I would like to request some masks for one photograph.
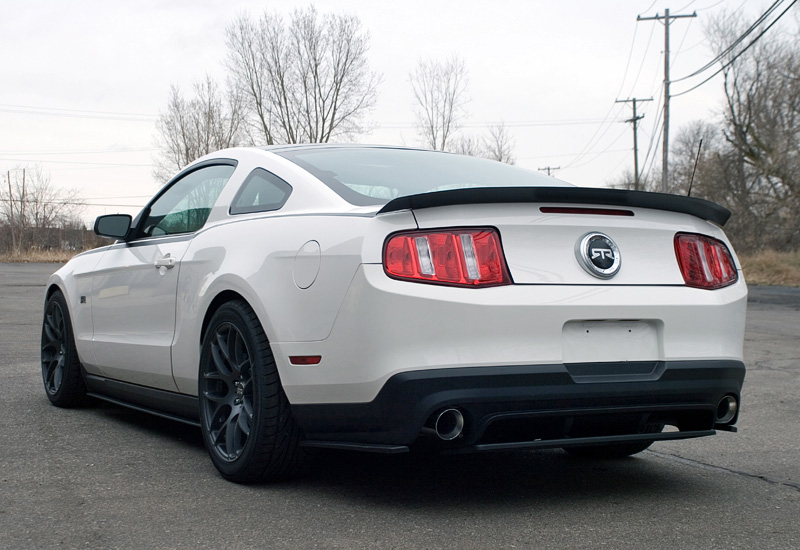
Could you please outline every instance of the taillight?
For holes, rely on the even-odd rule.
[[[511,283],[498,233],[492,228],[470,228],[468,229],[455,229],[405,232],[392,235],[385,244],[383,260],[385,272],[394,278],[439,284],[475,287],[504,285]]]
[[[717,289],[727,286],[736,282],[739,277],[731,254],[726,244],[719,240],[704,235],[688,233],[677,233],[674,239],[674,244],[677,258],[686,286],[707,289]]]

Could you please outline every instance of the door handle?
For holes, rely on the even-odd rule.
[[[169,256],[171,255],[167,255],[162,258],[157,260],[156,260],[154,265],[157,269],[163,267],[167,269],[170,269],[174,267],[176,263],[176,258]]]

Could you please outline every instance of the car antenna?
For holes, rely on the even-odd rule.
[[[698,149],[691,178],[690,180],[690,184],[688,189],[687,196],[691,196],[691,191],[696,170],[703,141],[701,137],[698,147]]]

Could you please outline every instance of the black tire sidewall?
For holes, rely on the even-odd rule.
[[[253,472],[256,468],[254,462],[253,455],[263,428],[261,421],[264,407],[258,405],[262,400],[262,393],[267,377],[277,376],[269,344],[259,345],[260,340],[266,341],[263,330],[256,320],[246,318],[253,313],[245,303],[236,301],[224,304],[214,313],[205,333],[202,346],[198,379],[198,401],[202,435],[209,454],[214,464],[223,476],[234,481],[246,481],[257,476]],[[214,334],[219,326],[228,322],[238,329],[244,338],[251,360],[253,395],[253,417],[250,434],[240,455],[233,460],[227,460],[220,456],[209,435],[209,429],[205,411],[205,400],[203,396],[204,375],[211,353],[210,336]],[[276,407],[278,403],[269,403],[266,408]]]
[[[65,348],[65,361],[61,384],[57,390],[51,393],[48,389],[42,373],[42,380],[46,395],[52,404],[61,407],[72,407],[83,403],[86,393],[86,389],[82,369],[75,344],[70,312],[65,297],[61,291],[54,291],[45,303],[41,342],[41,347],[44,347],[45,332],[44,327],[47,313],[53,303],[59,304],[64,320],[64,333],[62,337]]]

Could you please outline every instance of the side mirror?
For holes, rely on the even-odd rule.
[[[132,220],[132,216],[125,214],[114,214],[110,215],[104,215],[97,218],[94,227],[94,231],[98,236],[120,239],[126,239],[130,231]]]

